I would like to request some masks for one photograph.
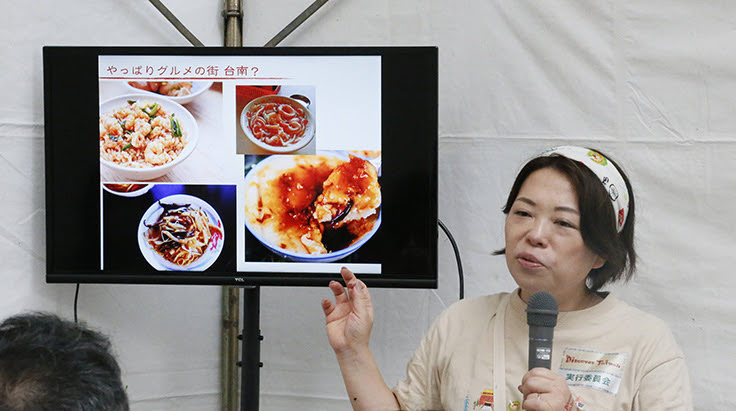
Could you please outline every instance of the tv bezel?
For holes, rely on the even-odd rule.
[[[363,274],[360,278],[370,287],[413,288],[437,288],[438,268],[437,238],[438,234],[438,48],[430,46],[394,47],[284,47],[274,48],[252,47],[231,48],[221,47],[105,47],[45,46],[43,50],[44,91],[46,207],[46,282],[51,283],[95,283],[259,286],[325,286],[330,280],[340,280],[339,272],[332,273],[204,272],[198,273],[160,272],[156,274],[110,273],[100,269],[99,243],[90,250],[77,249],[64,241],[64,232],[80,238],[100,233],[100,204],[96,204],[96,214],[76,198],[93,195],[86,190],[100,190],[100,172],[90,173],[88,157],[98,159],[97,146],[93,144],[81,148],[72,154],[63,145],[62,140],[92,133],[98,118],[99,95],[98,56],[132,55],[251,56],[348,56],[376,55],[381,57],[381,119],[384,181],[390,181],[393,166],[412,165],[412,170],[400,170],[402,178],[412,178],[403,183],[383,183],[382,191],[389,184],[389,195],[406,197],[408,214],[414,205],[421,215],[409,214],[406,225],[384,214],[381,230],[402,224],[403,233],[415,247],[403,250],[407,255],[387,266],[382,263],[382,274]],[[83,231],[76,223],[91,215],[99,217]],[[387,138],[396,148],[386,152]],[[413,123],[401,120],[407,118],[423,121]],[[406,184],[404,191],[398,189],[401,184]],[[87,168],[73,165],[87,163]],[[75,122],[65,121],[73,115]],[[88,261],[97,261],[96,268]],[[76,237],[75,245],[83,241]],[[384,191],[384,205],[388,196]]]

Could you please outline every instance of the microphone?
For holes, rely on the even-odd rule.
[[[554,328],[557,322],[558,308],[558,304],[554,296],[546,292],[541,291],[536,293],[530,297],[526,310],[527,314],[527,323],[529,326],[529,350],[528,369],[540,367],[551,369],[552,344]]]

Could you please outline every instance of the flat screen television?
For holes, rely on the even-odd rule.
[[[304,47],[260,48],[104,47],[43,47],[44,76],[47,282],[233,285],[321,286],[338,277],[341,265],[350,268],[372,287],[433,288],[437,287],[438,53],[436,47]],[[97,126],[98,142],[91,139]]]

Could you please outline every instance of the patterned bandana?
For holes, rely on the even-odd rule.
[[[620,233],[624,226],[629,210],[629,193],[625,181],[617,169],[611,162],[598,152],[583,147],[571,146],[561,146],[546,150],[536,157],[544,157],[556,154],[581,163],[591,170],[601,181],[608,193],[613,206],[615,215],[617,232]]]

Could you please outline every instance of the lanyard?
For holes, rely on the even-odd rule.
[[[510,300],[514,293],[512,292],[503,297],[497,309],[494,321],[493,350],[493,360],[494,402],[494,410],[502,411],[506,409],[506,377],[504,333],[505,323],[505,313]]]

